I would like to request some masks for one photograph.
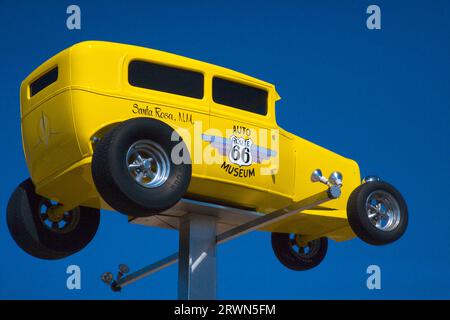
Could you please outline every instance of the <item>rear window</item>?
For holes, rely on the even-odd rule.
[[[204,94],[204,79],[203,74],[196,72],[157,64],[143,61],[136,61],[129,62],[128,79],[129,83],[134,86],[159,91],[189,97],[201,99]]]
[[[267,101],[268,95],[267,91],[261,89],[231,81],[215,77],[213,79],[213,98],[214,102],[225,105],[241,109],[247,111],[263,115],[267,115]]]
[[[41,76],[30,84],[30,94],[31,98],[33,96],[48,86],[56,81],[58,77],[58,67],[55,67]]]

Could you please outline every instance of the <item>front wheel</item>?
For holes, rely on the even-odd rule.
[[[281,263],[288,268],[295,271],[303,271],[311,269],[320,264],[324,258],[326,254],[328,246],[328,239],[324,237],[310,241],[306,243],[303,243],[300,235],[283,233],[272,233],[271,237],[273,250],[276,256]]]
[[[349,198],[347,206],[347,212],[349,224],[356,235],[365,242],[374,245],[383,245],[391,243],[399,239],[405,233],[408,223],[408,211],[406,203],[400,192],[391,185],[385,182],[377,181],[363,183],[353,191]]]
[[[83,207],[78,207],[66,212],[62,215],[58,217],[53,217],[50,211],[53,206],[58,205],[50,200],[40,196],[35,192],[35,188],[31,180],[27,179],[18,186],[13,193],[8,203],[7,210],[7,225],[13,239],[19,247],[32,256],[43,259],[60,259],[71,255],[83,249],[94,237],[98,228],[100,220],[100,213],[98,209]]]

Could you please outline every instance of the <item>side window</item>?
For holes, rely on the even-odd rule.
[[[216,77],[213,77],[213,98],[214,102],[225,105],[241,109],[247,111],[263,115],[267,115],[267,103],[268,95],[267,91],[261,89],[231,81]]]
[[[30,94],[31,98],[33,96],[51,84],[57,81],[58,75],[58,67],[55,67],[41,76],[30,84]]]
[[[130,85],[143,88],[199,99],[203,98],[204,92],[204,79],[203,74],[196,72],[157,64],[138,60],[130,61],[128,72],[128,80]]]

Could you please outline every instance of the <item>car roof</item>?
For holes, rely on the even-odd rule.
[[[127,54],[135,56],[137,60],[140,58],[144,59],[147,58],[153,61],[196,70],[201,72],[210,73],[214,75],[220,76],[252,83],[274,91],[277,100],[280,98],[277,93],[273,84],[227,68],[198,60],[171,53],[163,51],[140,46],[113,42],[90,40],[77,43],[70,48],[73,48],[83,46],[87,46],[91,48],[100,47],[109,47],[120,50],[125,50]]]

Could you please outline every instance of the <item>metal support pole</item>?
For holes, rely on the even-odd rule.
[[[331,186],[328,190],[318,193],[300,201],[292,204],[284,208],[280,209],[249,222],[236,227],[217,236],[217,243],[223,243],[254,230],[258,229],[293,215],[301,211],[309,209],[328,201],[339,197],[341,193],[340,188],[336,186]]]
[[[124,277],[112,282],[111,286],[113,290],[118,291],[124,286],[173,264],[179,260],[179,282],[178,295],[179,299],[215,299],[216,295],[216,246],[253,230],[259,229],[267,225],[286,218],[304,210],[310,209],[323,203],[338,198],[341,194],[340,186],[332,185],[327,190],[320,192],[300,201],[293,203],[286,207],[262,216],[217,235],[216,230],[216,217],[204,214],[194,214],[190,213],[182,217],[179,228],[180,236],[179,246],[180,251]]]
[[[115,281],[111,282],[111,288],[115,291],[120,291],[124,287],[130,284],[147,276],[167,267],[177,262],[178,260],[178,252],[169,256],[154,263],[134,272]]]
[[[178,298],[182,300],[216,299],[216,218],[212,216],[191,214],[184,217],[180,225],[179,238],[179,268],[178,291]]]

